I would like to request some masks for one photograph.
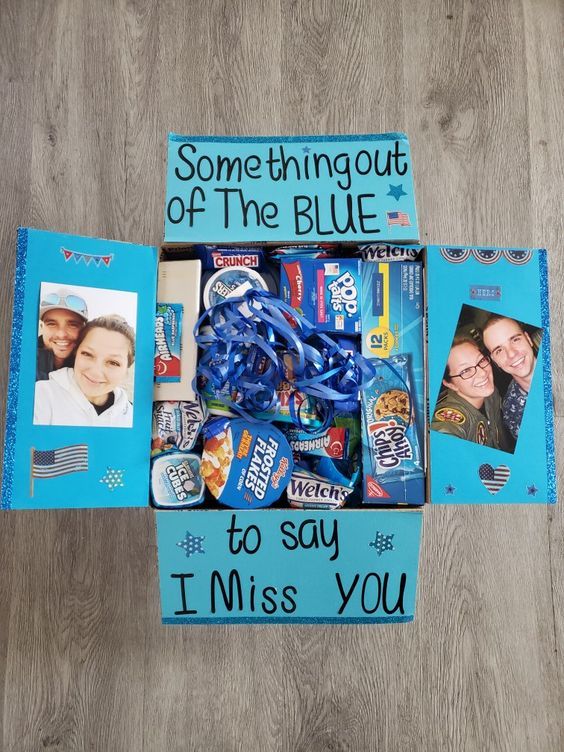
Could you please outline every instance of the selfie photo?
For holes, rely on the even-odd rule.
[[[33,423],[37,425],[127,427],[133,426],[133,396],[137,302],[137,293],[43,282],[40,291]]]
[[[431,419],[431,429],[513,454],[517,442],[542,338],[542,329],[508,316],[463,304],[445,367],[440,390]]]

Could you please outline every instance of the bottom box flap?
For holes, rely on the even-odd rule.
[[[248,511],[156,511],[162,614],[164,624],[235,623],[348,623],[409,622],[414,616],[422,515],[421,511],[354,510],[337,513],[319,511],[304,513],[288,510]]]

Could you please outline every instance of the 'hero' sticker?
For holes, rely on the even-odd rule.
[[[437,420],[444,422],[452,422],[458,425],[462,425],[466,422],[466,418],[462,412],[454,408],[441,408],[435,412],[434,417]]]

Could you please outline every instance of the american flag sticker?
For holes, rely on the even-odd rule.
[[[494,469],[490,464],[482,464],[479,468],[479,477],[486,489],[493,495],[499,492],[506,484],[510,476],[510,468],[505,465],[501,465]]]
[[[33,496],[33,478],[44,479],[57,477],[78,472],[84,472],[88,470],[88,446],[84,444],[77,444],[54,449],[42,450],[31,448],[31,455],[32,464],[31,475],[31,496]]]
[[[408,214],[398,211],[386,212],[387,218],[387,222],[388,226],[398,225],[403,226],[410,226],[411,224]]]

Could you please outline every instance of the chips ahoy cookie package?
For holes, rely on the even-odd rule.
[[[2,509],[152,506],[156,517],[162,616],[164,624],[249,623],[351,623],[410,622],[414,617],[423,502],[555,501],[546,256],[545,251],[420,247],[409,142],[403,133],[373,135],[233,138],[169,135],[164,240],[159,249],[29,229],[19,230],[2,492]]]

